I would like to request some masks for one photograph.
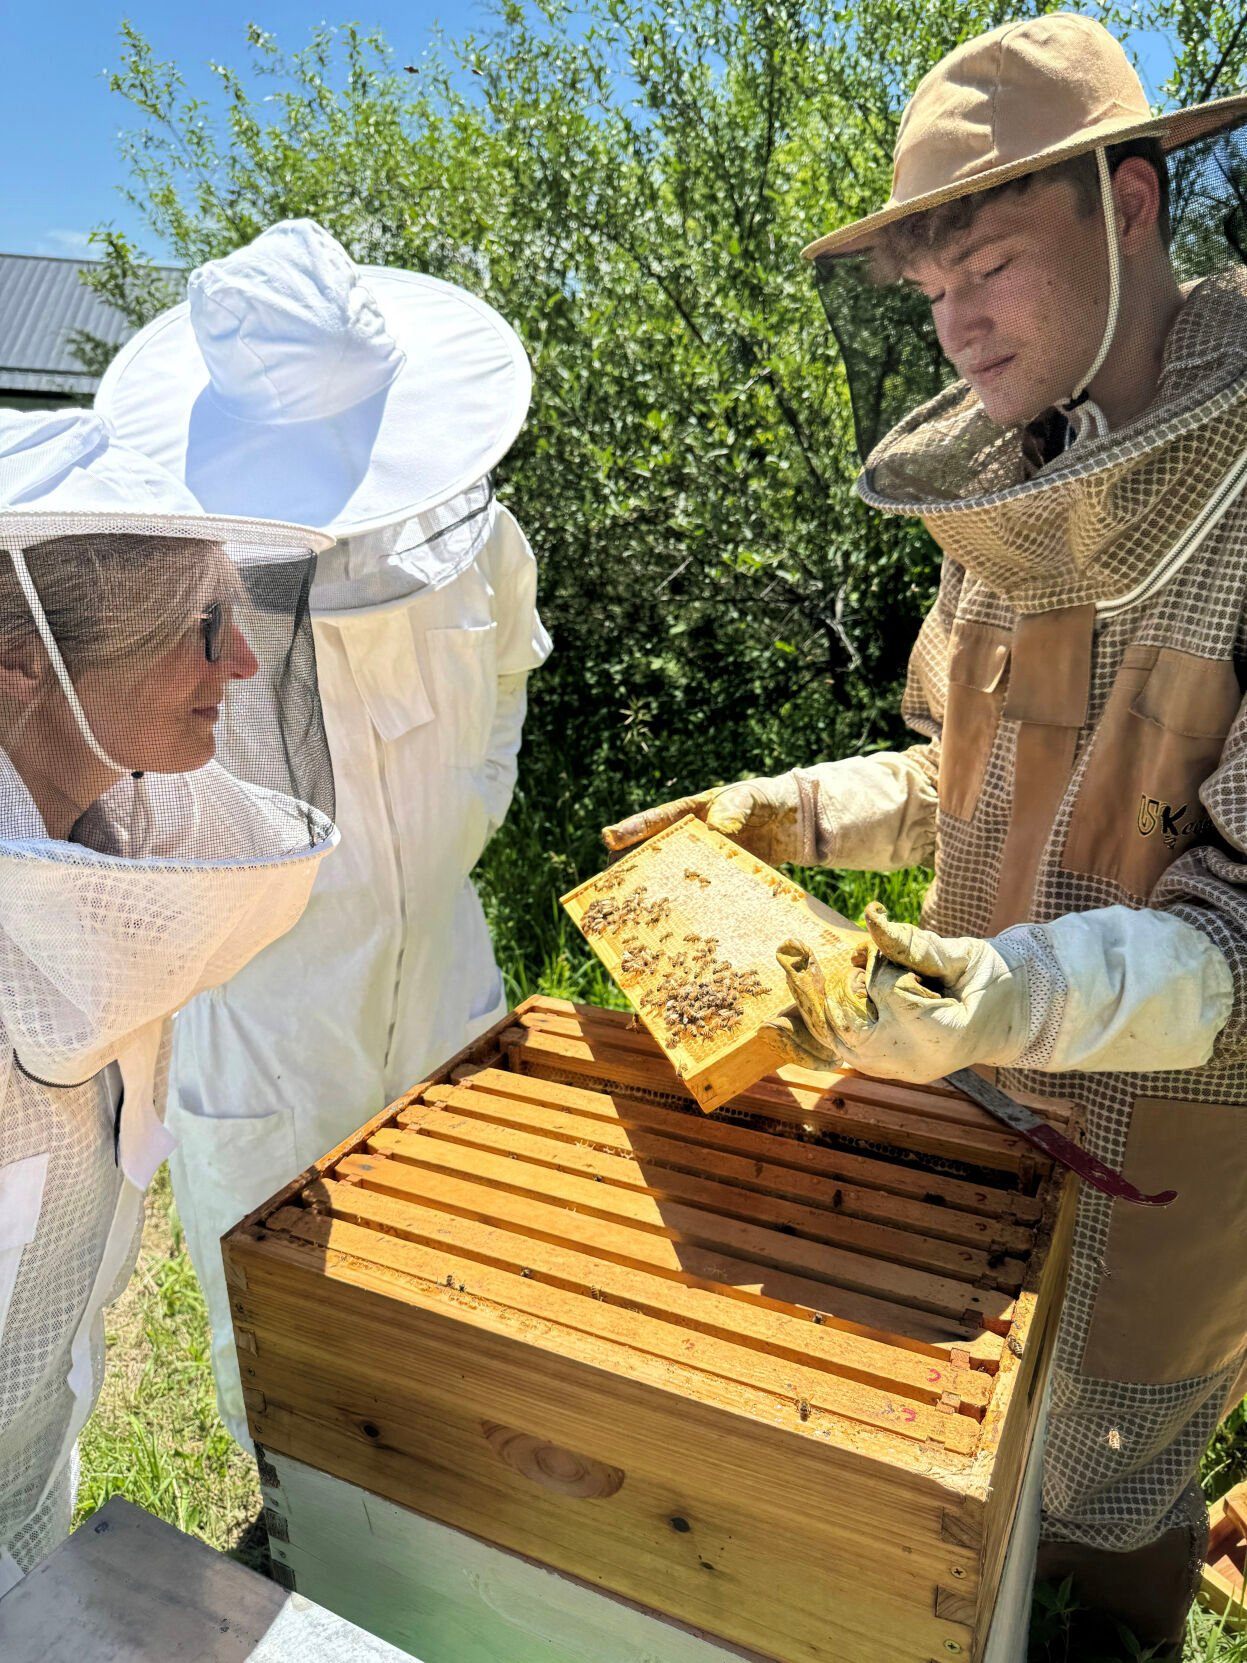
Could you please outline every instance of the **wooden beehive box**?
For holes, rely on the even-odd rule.
[[[981,1657],[1040,1395],[1063,1272],[1064,1185],[1031,1150],[958,1094],[785,1069],[741,1096],[728,1114],[706,1118],[683,1092],[654,1041],[628,1015],[535,998],[235,1228],[224,1244],[252,1435],[260,1445],[778,1663],[937,1663]]]
[[[769,1018],[793,1012],[793,1000],[775,952],[789,937],[813,949],[827,974],[844,973],[862,932],[779,872],[690,815],[658,834],[562,898],[562,903],[704,1111],[715,1110],[773,1070],[781,1058],[764,1025]]]

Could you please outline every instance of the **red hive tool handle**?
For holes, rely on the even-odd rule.
[[[1120,1173],[1077,1144],[1033,1111],[1017,1103],[1001,1090],[968,1069],[959,1071],[948,1077],[948,1082],[1061,1165],[1072,1171],[1087,1185],[1110,1198],[1145,1206],[1168,1206],[1177,1198],[1176,1190],[1166,1190],[1149,1195],[1140,1190]]]

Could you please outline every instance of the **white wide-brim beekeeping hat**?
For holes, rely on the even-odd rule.
[[[141,451],[117,442],[99,416],[75,407],[42,412],[0,410],[0,511],[11,509],[52,513],[116,511],[133,515],[201,515],[204,510],[185,484]]]
[[[208,512],[310,522],[338,538],[394,524],[435,509],[482,480],[510,448],[525,418],[532,392],[529,363],[516,333],[489,305],[455,285],[424,275],[381,267],[357,267],[332,235],[308,219],[275,224],[248,246],[191,273],[187,301],[161,314],[124,346],[103,377],[95,405],[122,438],[183,479]]]

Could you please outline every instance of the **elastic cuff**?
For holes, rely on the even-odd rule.
[[[1025,977],[1026,987],[1027,1023],[1023,1044],[1015,1057],[1010,1060],[1010,1066],[1043,1069],[1050,1064],[1065,1014],[1069,985],[1045,929],[1037,925],[1020,925],[1008,929],[995,939],[995,945],[1014,974]]]

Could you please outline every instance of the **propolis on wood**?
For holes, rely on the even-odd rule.
[[[633,1006],[696,1101],[707,1113],[721,1106],[775,1068],[780,1056],[766,1022],[794,1008],[776,952],[786,939],[800,939],[815,952],[828,979],[853,975],[852,950],[863,938],[845,919],[780,873],[690,815],[660,833],[563,897],[561,902]]]

